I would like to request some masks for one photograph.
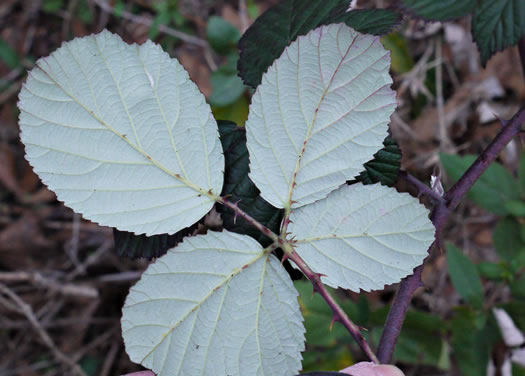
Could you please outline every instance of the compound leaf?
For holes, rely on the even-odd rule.
[[[388,33],[399,24],[402,18],[400,14],[392,10],[380,9],[374,9],[356,10],[348,12],[349,4],[348,0],[311,0],[307,1],[285,0],[272,7],[257,19],[245,33],[239,42],[240,58],[238,65],[239,73],[245,84],[255,88],[261,83],[261,78],[275,59],[279,57],[287,46],[294,41],[298,36],[305,35],[319,26],[342,22],[360,32],[377,35]]]
[[[226,121],[218,121],[221,140],[225,155],[226,166],[225,173],[225,181],[222,195],[227,196],[230,201],[236,202],[239,207],[259,222],[271,229],[274,233],[279,233],[280,224],[282,219],[282,210],[276,208],[271,205],[262,198],[259,191],[250,179],[248,175],[249,171],[249,162],[248,151],[246,147],[246,133],[244,127],[239,127],[234,123]],[[251,236],[265,246],[269,245],[269,239],[241,217],[236,217],[234,212],[230,209],[223,206],[219,206],[224,227],[231,231],[246,234]]]
[[[247,145],[250,155],[250,176],[266,201],[279,208],[299,207],[323,198],[347,180],[354,178],[362,169],[362,164],[370,160],[381,147],[387,134],[389,119],[396,106],[395,92],[390,89],[391,79],[388,72],[390,63],[389,54],[382,46],[378,37],[360,34],[342,23],[317,28],[305,36],[299,37],[268,70],[253,97],[247,124]]]
[[[19,96],[21,136],[26,148],[26,157],[42,180],[64,203],[90,220],[126,231],[149,235],[175,232],[196,222],[210,210],[214,203],[214,196],[222,190],[224,162],[216,123],[204,98],[181,65],[151,41],[139,46],[126,44],[116,35],[105,31],[99,34],[73,40],[65,44],[50,56],[37,62]]]
[[[187,238],[178,246],[149,266],[138,283],[131,289],[123,309],[122,330],[127,352],[132,360],[152,369],[158,376],[195,375],[274,375],[287,376],[295,373],[301,368],[300,353],[304,348],[304,328],[297,298],[298,294],[290,278],[276,257],[265,251],[252,237],[226,232],[221,233],[211,232],[205,235]]]
[[[405,12],[412,16],[419,17],[425,20],[434,21],[445,21],[462,17],[467,15],[474,11],[478,0],[442,0],[438,1],[432,0],[400,0],[400,8]]]
[[[357,291],[361,289],[366,291],[383,289],[384,285],[398,282],[404,277],[412,273],[413,269],[421,263],[427,254],[427,250],[434,239],[434,227],[428,218],[429,212],[418,200],[405,193],[399,193],[392,189],[378,184],[364,185],[359,183],[349,186],[344,186],[330,194],[327,198],[293,211],[290,218],[292,222],[288,228],[296,241],[295,250],[301,256],[314,272],[324,274],[322,281],[332,287],[340,287]]]
[[[484,67],[492,55],[510,46],[517,44],[519,40],[525,33],[525,1],[521,0],[480,0],[475,9],[472,25],[472,30],[473,38],[477,45],[480,51],[482,63]]]

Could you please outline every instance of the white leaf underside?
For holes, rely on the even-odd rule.
[[[314,272],[325,274],[321,280],[330,286],[350,289],[357,292],[361,289],[366,291],[382,289],[386,285],[398,282],[404,277],[412,273],[414,268],[422,263],[427,254],[427,249],[433,243],[435,230],[428,217],[429,212],[418,200],[405,193],[399,193],[393,189],[376,184],[372,185],[363,185],[359,183],[349,186],[344,186],[333,192],[328,197],[313,204],[292,211],[289,230],[297,241],[295,249]]]
[[[189,238],[148,267],[141,279],[130,291],[123,309],[122,330],[127,352],[132,360],[141,363],[161,376],[223,375],[242,376],[258,375],[291,376],[301,369],[301,353],[304,349],[304,328],[297,298],[297,293],[289,276],[276,257],[263,251],[262,247],[249,236],[226,232],[203,235]]]
[[[253,97],[247,124],[247,144],[250,156],[250,176],[266,201],[277,207],[299,207],[326,197],[330,192],[362,171],[362,164],[370,160],[381,147],[386,136],[390,117],[396,106],[396,94],[390,88],[393,79],[389,76],[390,56],[377,37],[360,34],[343,24],[333,24],[315,29],[305,36],[300,37],[288,47],[263,76],[262,82]]]
[[[148,234],[173,233],[196,222],[212,208],[213,201],[206,193],[220,194],[223,182],[224,161],[216,123],[205,99],[182,66],[151,41],[139,46],[126,44],[116,35],[105,31],[99,34],[66,42],[52,55],[37,62],[19,96],[21,136],[26,148],[26,157],[44,183],[57,194],[58,199],[90,220],[122,230]]]

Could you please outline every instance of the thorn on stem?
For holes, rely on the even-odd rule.
[[[334,313],[330,326],[330,330],[331,332],[335,323],[336,322],[340,321],[340,319],[338,315]]]
[[[290,256],[289,255],[285,253],[285,255],[284,253],[281,259],[281,266],[283,266],[283,263],[288,260]]]
[[[234,210],[234,219],[233,221],[235,225],[236,223],[237,217],[239,216],[238,211]],[[233,206],[235,208],[239,209],[238,203],[243,199],[240,199],[234,203]]]

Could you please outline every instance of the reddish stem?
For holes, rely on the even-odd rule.
[[[370,360],[375,363],[379,363],[378,359],[361,333],[359,327],[351,321],[344,311],[330,294],[322,282],[321,277],[318,273],[313,272],[297,252],[293,252],[289,258],[293,261],[312,283],[314,287],[314,292],[318,292],[324,299],[331,308],[334,314],[333,321],[339,321],[347,329]]]
[[[457,182],[447,193],[444,201],[439,201],[432,211],[431,219],[436,228],[436,240],[429,249],[429,253],[434,244],[439,241],[440,234],[450,214],[469,190],[509,142],[520,133],[522,125],[525,124],[525,105],[514,116],[510,121],[502,121],[503,128],[489,145]],[[378,358],[383,363],[390,363],[396,342],[400,332],[412,297],[416,289],[422,285],[421,276],[423,265],[415,269],[414,274],[404,279],[401,283],[384,326],[384,330],[378,348]]]

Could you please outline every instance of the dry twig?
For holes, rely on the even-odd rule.
[[[6,286],[0,283],[0,292],[9,297],[14,302],[17,307],[19,312],[25,316],[44,343],[51,351],[58,361],[68,367],[74,375],[83,376],[87,376],[80,367],[61,351],[57,347],[49,335],[40,324],[31,307],[27,304],[14,292]]]

